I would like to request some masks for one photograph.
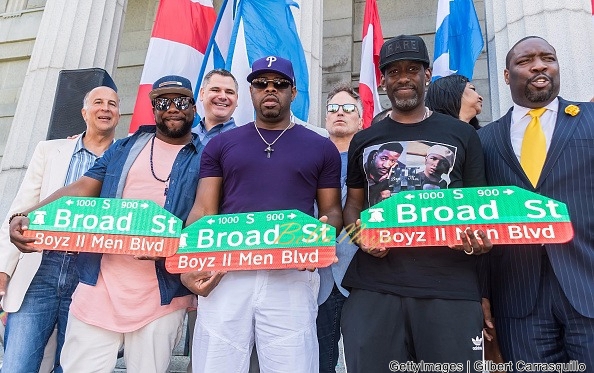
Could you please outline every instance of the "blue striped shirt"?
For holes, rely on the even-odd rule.
[[[83,176],[85,172],[93,166],[95,162],[100,156],[97,156],[89,150],[85,148],[83,141],[85,134],[84,132],[78,139],[73,152],[66,177],[65,179],[64,186],[69,185]]]

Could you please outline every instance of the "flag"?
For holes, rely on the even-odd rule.
[[[195,86],[200,86],[203,76],[213,68],[224,68],[229,71],[235,76],[239,84],[238,95],[238,106],[233,115],[236,124],[241,125],[254,120],[254,112],[249,91],[249,84],[246,80],[254,60],[271,55],[276,55],[291,61],[295,72],[297,95],[291,106],[293,114],[302,121],[307,121],[309,109],[309,75],[304,53],[291,10],[291,6],[298,7],[297,3],[290,0],[225,0],[221,7],[218,17],[205,54],[205,58]]]
[[[433,80],[455,73],[465,76],[469,79],[472,79],[475,62],[483,48],[484,44],[477,15],[472,0],[439,0],[438,5],[435,40],[433,71]]]
[[[380,50],[383,44],[383,38],[376,0],[367,0],[365,6],[362,37],[361,68],[359,82],[359,92],[363,105],[363,124],[364,128],[369,127],[374,116],[382,110],[379,99],[378,86],[381,78],[381,74],[379,70],[379,58]]]
[[[154,124],[154,117],[152,111],[152,107],[148,94],[152,88],[153,82],[166,75],[177,75],[185,77],[191,81],[195,81],[202,65],[209,39],[217,17],[211,0],[160,0],[141,78],[129,132],[133,134],[142,124]]]

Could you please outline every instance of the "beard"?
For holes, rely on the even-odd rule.
[[[407,98],[401,99],[396,96],[396,90],[392,95],[388,95],[394,109],[405,112],[410,111],[416,108],[423,103],[422,100],[423,94],[418,91],[416,86],[410,86],[410,88],[414,89],[415,93],[414,97]]]
[[[190,132],[191,132],[193,121],[185,121],[184,125],[177,129],[172,129],[168,127],[164,124],[162,119],[155,124],[157,128],[164,136],[177,139],[186,136]]]
[[[280,110],[274,110],[263,108],[261,108],[262,116],[263,117],[269,119],[274,119],[279,117],[280,115]]]
[[[548,102],[553,95],[555,90],[552,84],[547,90],[537,91],[532,91],[527,83],[524,93],[528,101],[535,103]]]
[[[415,96],[415,97],[407,99],[401,99],[393,98],[392,103],[393,108],[394,108],[400,111],[404,111],[404,112],[412,110],[418,107],[419,105],[420,100],[419,96]]]
[[[527,100],[531,102],[536,103],[548,102],[553,96],[558,91],[556,82],[549,76],[547,74],[550,84],[546,90],[533,91],[530,84],[535,78],[527,81],[524,89],[524,94]]]
[[[285,109],[285,107],[281,105],[280,101],[277,97],[272,95],[268,95],[262,100],[260,104],[260,108],[261,116],[264,118],[272,120],[275,119],[279,118]],[[270,96],[274,97],[275,101],[278,105],[272,108],[267,108],[265,104],[265,100],[269,98]]]

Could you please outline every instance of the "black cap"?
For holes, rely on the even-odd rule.
[[[418,36],[414,35],[400,35],[386,41],[381,48],[380,53],[379,69],[383,72],[384,68],[391,63],[400,60],[409,60],[422,62],[427,68],[430,63],[428,52],[424,40]]]

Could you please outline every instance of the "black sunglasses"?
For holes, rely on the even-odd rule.
[[[355,104],[328,104],[327,107],[327,112],[330,113],[334,113],[338,112],[341,107],[344,113],[351,113],[357,110],[357,108]]]
[[[168,110],[172,102],[174,103],[175,107],[179,110],[187,110],[190,106],[194,104],[194,98],[184,96],[182,97],[171,98],[173,99],[159,97],[154,99],[152,103],[154,108],[159,111],[164,111]]]
[[[289,80],[276,78],[276,79],[257,78],[252,80],[251,84],[253,88],[260,89],[266,89],[271,81],[275,89],[279,90],[283,90],[288,88],[293,85]]]

